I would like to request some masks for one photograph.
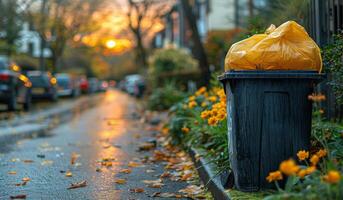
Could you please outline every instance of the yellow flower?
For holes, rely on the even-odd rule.
[[[162,130],[162,134],[164,135],[168,135],[169,131],[169,128],[168,127],[164,127]]]
[[[299,178],[303,179],[307,174],[307,171],[305,169],[301,169],[298,173],[299,174],[297,174]]]
[[[211,112],[207,110],[206,110],[201,113],[201,117],[202,119],[206,119],[206,118],[210,117]]]
[[[266,178],[269,183],[274,181],[281,180],[283,179],[282,175],[280,171],[276,171],[274,172],[270,172],[268,176]]]
[[[213,126],[217,125],[218,121],[216,117],[212,117],[208,119],[208,124],[211,126]]]
[[[216,96],[212,96],[207,99],[212,102],[216,102],[217,101],[217,97]]]
[[[207,103],[206,102],[202,102],[201,107],[206,107],[207,105]]]
[[[327,151],[325,149],[321,149],[315,154],[320,158],[325,157],[327,155]]]
[[[298,152],[297,155],[298,159],[301,161],[302,161],[308,158],[309,156],[309,152],[305,151],[306,150],[302,150]]]
[[[316,167],[315,166],[311,166],[307,168],[306,169],[306,173],[308,174],[312,174],[316,169]]]
[[[225,119],[226,117],[226,112],[222,111],[220,111],[217,115],[217,119],[220,121]]]
[[[317,165],[317,164],[319,161],[319,157],[317,155],[313,155],[310,159],[310,161],[313,166]]]
[[[197,106],[197,102],[195,101],[190,101],[188,104],[189,109],[190,108],[193,108]]]
[[[284,161],[280,164],[279,169],[281,172],[289,176],[292,175],[296,174],[299,170],[300,168],[295,162],[293,159],[289,159],[289,160]]]
[[[324,181],[328,182],[329,183],[334,184],[339,182],[341,178],[341,176],[339,172],[335,170],[331,170],[327,173],[328,174],[324,176]]]
[[[183,133],[189,133],[190,129],[187,127],[183,127],[182,130]]]
[[[195,101],[196,97],[194,96],[190,96],[189,99],[189,101]]]
[[[316,167],[312,166],[310,167],[309,167],[305,169],[301,169],[298,173],[298,175],[297,173],[298,177],[303,178],[307,175],[312,174],[316,169]]]
[[[195,94],[197,96],[204,94],[207,90],[207,88],[206,87],[202,87],[198,89]]]

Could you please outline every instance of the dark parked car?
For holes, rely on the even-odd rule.
[[[32,83],[32,97],[35,99],[48,99],[52,101],[57,101],[58,97],[57,90],[57,79],[50,74],[52,73],[40,71],[29,71],[27,74]]]
[[[16,63],[11,62],[9,58],[5,56],[0,56],[0,103],[7,104],[8,110],[12,111],[17,109],[17,104],[22,104],[25,110],[29,110],[31,103],[31,82],[26,76],[21,73],[20,67],[15,64]]]
[[[58,96],[65,96],[72,97],[76,97],[80,95],[80,89],[79,85],[80,85],[79,81],[77,78],[77,77],[64,73],[59,73],[61,74],[56,74],[57,83],[58,87]]]

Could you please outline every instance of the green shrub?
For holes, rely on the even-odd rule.
[[[198,63],[186,50],[180,49],[170,48],[162,49],[156,50],[150,58],[149,63],[149,75],[152,86],[154,88],[158,87],[161,82],[170,81],[175,81],[179,83],[179,80],[183,80],[183,76],[187,76],[187,82],[190,74],[195,74],[198,70]]]
[[[166,110],[168,109],[178,102],[185,98],[187,94],[177,88],[174,82],[170,82],[172,83],[166,84],[165,83],[164,87],[154,89],[148,100],[148,108],[151,110]]]

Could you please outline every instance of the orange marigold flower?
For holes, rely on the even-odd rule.
[[[201,117],[202,119],[206,119],[206,118],[210,117],[211,112],[207,110],[206,110],[201,113]]]
[[[218,121],[216,117],[212,117],[208,119],[208,124],[211,126],[213,126],[217,125]]]
[[[315,166],[311,166],[307,168],[306,169],[306,173],[308,174],[312,174],[316,169],[316,167]]]
[[[304,150],[300,150],[302,151],[298,151],[297,156],[300,161],[302,161],[308,158],[309,156],[309,152]]]
[[[283,178],[283,177],[280,171],[276,171],[274,172],[270,172],[268,176],[266,178],[269,183],[275,181],[284,179]]]
[[[202,87],[198,89],[195,94],[197,96],[204,94],[207,90],[207,88],[206,87]]]
[[[341,178],[340,172],[335,170],[331,170],[327,173],[328,174],[324,176],[324,181],[328,182],[329,183],[334,184],[339,182]]]
[[[217,101],[217,97],[216,96],[212,96],[207,99],[212,102],[216,102]]]
[[[292,175],[296,174],[299,170],[300,168],[293,159],[289,159],[289,160],[284,161],[280,164],[279,169],[281,172],[289,176]]]
[[[190,96],[189,99],[189,101],[195,101],[196,97],[194,96]]]
[[[318,163],[320,158],[316,155],[313,155],[310,159],[310,161],[313,166],[317,165],[317,163]]]
[[[196,101],[192,101],[188,103],[188,107],[191,108],[193,108],[197,106],[197,102]]]
[[[327,151],[325,149],[321,149],[315,154],[320,158],[325,157],[327,155]]]
[[[302,169],[298,172],[297,176],[302,179],[307,175],[307,173],[306,169]]]
[[[217,119],[220,121],[224,120],[226,117],[226,112],[224,111],[220,111],[217,115]]]
[[[189,133],[190,129],[187,127],[183,127],[182,130],[183,133]]]

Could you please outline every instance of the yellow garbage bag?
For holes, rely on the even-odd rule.
[[[225,71],[234,70],[313,70],[321,72],[322,66],[322,60],[320,50],[318,46],[310,37],[302,26],[293,21],[288,21],[277,28],[273,25],[267,29],[266,34],[256,34],[251,37],[236,43],[232,45],[226,56],[225,63]]]

